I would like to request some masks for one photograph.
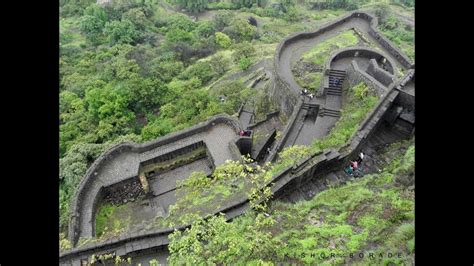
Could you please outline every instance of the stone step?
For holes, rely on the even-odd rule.
[[[340,117],[341,115],[340,111],[338,110],[327,109],[323,108],[319,113],[321,116],[325,116]]]
[[[342,72],[337,72],[329,71],[327,74],[327,75],[342,76],[346,75],[345,71],[344,73]]]
[[[339,96],[342,95],[342,92],[332,91],[327,91],[326,94],[329,95]]]
[[[329,88],[333,88],[342,89],[342,84],[335,84],[329,83],[328,86]]]
[[[317,108],[318,106],[318,104],[310,103],[303,103],[302,106],[302,108],[306,109],[311,108]]]
[[[345,78],[345,74],[330,74],[327,76],[331,79],[343,79]]]
[[[324,88],[327,90],[325,91],[341,92],[342,92],[342,88],[328,87]]]
[[[334,88],[328,87],[330,88],[325,88],[325,92],[326,94],[337,95],[342,95],[342,89]]]
[[[346,74],[346,71],[340,70],[331,69],[327,72],[330,74]]]

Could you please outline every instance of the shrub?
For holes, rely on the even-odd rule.
[[[250,66],[252,64],[252,60],[248,58],[241,58],[239,62],[239,68],[242,70],[247,70]]]
[[[216,32],[215,35],[215,40],[219,47],[226,49],[230,47],[232,45],[232,41],[229,36],[221,32]]]

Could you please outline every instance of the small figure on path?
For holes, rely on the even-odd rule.
[[[360,153],[357,159],[357,163],[360,164],[362,163],[360,162],[362,162],[365,155],[361,152]]]
[[[353,161],[352,163],[351,161],[351,167],[354,169],[352,170],[356,170],[358,167],[358,162],[357,161]]]

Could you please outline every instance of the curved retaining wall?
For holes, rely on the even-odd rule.
[[[377,18],[365,12],[355,11],[336,20],[324,24],[316,30],[308,32],[297,32],[285,38],[277,47],[274,58],[275,84],[276,87],[273,91],[272,97],[275,102],[280,104],[280,108],[285,115],[289,117],[293,111],[294,107],[297,103],[299,92],[292,88],[290,86],[282,77],[282,70],[280,64],[282,51],[287,48],[291,44],[301,40],[313,38],[342,24],[353,18],[360,18],[364,19],[370,23],[368,34],[380,43],[380,45],[390,53],[393,57],[397,59],[402,66],[408,69],[412,66],[411,60],[405,55],[390,41],[379,32],[376,28],[378,24]]]
[[[324,65],[327,72],[330,69],[334,61],[344,58],[350,58],[354,57],[356,52],[358,53],[358,57],[364,57],[371,60],[370,61],[367,71],[362,70],[356,61],[352,60],[350,65],[346,70],[346,80],[349,87],[355,86],[361,82],[364,82],[375,90],[379,96],[382,96],[390,85],[394,82],[394,76],[391,74],[396,73],[396,63],[390,58],[386,57],[381,53],[375,49],[364,47],[350,47],[337,50]],[[373,58],[381,59],[385,58],[388,64],[387,65],[391,73],[387,72],[378,66],[377,61]],[[325,84],[325,88],[330,85]],[[326,78],[325,83],[329,82]]]
[[[234,128],[236,132],[241,131],[241,126],[239,122],[236,118],[226,115],[218,115],[211,118],[206,121],[184,130],[179,131],[143,144],[138,144],[131,142],[127,142],[116,145],[112,147],[99,156],[89,168],[80,183],[75,196],[72,201],[71,216],[68,234],[70,242],[75,245],[80,235],[80,227],[79,223],[81,217],[82,203],[86,193],[90,189],[94,178],[110,160],[125,152],[140,153],[156,148],[160,146],[175,142],[185,138],[205,131],[217,124],[224,123],[229,125]],[[237,161],[240,157],[239,149],[235,144],[231,143],[230,151]],[[93,207],[93,212],[95,207]]]
[[[311,156],[301,160],[299,164],[282,170],[279,174],[275,175],[272,181],[272,192],[277,193],[281,188],[297,179],[301,180],[303,176],[312,176],[319,169],[327,166],[331,162],[340,161],[357,152],[360,147],[371,135],[383,116],[397,96],[399,91],[392,86],[389,91],[381,100],[375,109],[371,112],[360,126],[356,134],[351,140],[350,144],[343,147],[337,151],[333,150],[326,151],[322,154]],[[217,123],[230,123],[237,131],[241,130],[239,120],[226,116],[216,116],[203,123],[197,125],[185,130],[166,136],[145,144],[126,143],[118,144],[107,151],[97,159],[87,171],[85,177],[81,182],[77,193],[73,201],[72,216],[69,228],[69,237],[72,243],[77,243],[77,230],[79,214],[78,208],[96,170],[101,168],[108,160],[123,152],[139,152],[157,147],[203,131]],[[326,25],[313,32],[293,34],[280,43],[277,49],[274,62],[276,75],[275,92],[282,91],[281,95],[273,95],[281,100],[286,95],[286,101],[280,101],[284,113],[294,115],[295,104],[301,105],[302,101],[298,97],[298,93],[291,89],[287,83],[280,76],[279,61],[282,49],[287,45],[300,39],[309,38],[331,29],[340,24],[345,22],[351,17],[361,17],[369,21],[372,29],[368,33],[378,40],[391,54],[397,58],[405,68],[414,68],[409,59],[403,54],[375,29],[377,22],[376,18],[362,12],[354,12]],[[79,260],[80,258],[98,252],[102,253],[111,250],[115,250],[117,255],[123,255],[133,251],[147,248],[153,246],[168,245],[168,235],[176,229],[181,231],[191,225],[181,226],[181,227],[158,230],[144,234],[131,234],[122,236],[116,239],[97,244],[93,244],[67,251],[60,254],[60,261],[65,263]],[[245,212],[249,199],[243,199],[232,203],[229,207],[218,209],[216,213],[222,212],[227,214],[228,220]],[[291,118],[285,132],[287,133],[294,123]],[[238,147],[234,144],[234,154],[237,155]],[[139,245],[140,241],[148,241],[147,245]],[[272,153],[270,157],[274,157],[277,153]],[[284,133],[283,138],[288,136]]]
[[[333,165],[346,161],[357,154],[362,146],[376,130],[377,126],[382,120],[383,116],[398,96],[399,90],[394,88],[397,86],[391,86],[389,91],[379,102],[372,112],[369,113],[366,118],[361,124],[357,132],[348,145],[342,147],[338,150],[331,149],[326,150],[321,153],[303,158],[299,163],[292,167],[287,167],[274,176],[270,182],[272,191],[275,195],[287,186],[303,182],[308,178],[311,178],[317,172],[322,172]],[[122,236],[116,239],[110,240],[103,243],[93,244],[67,251],[60,254],[60,262],[65,264],[69,262],[76,261],[89,256],[95,253],[100,253],[115,252],[116,255],[122,256],[137,250],[165,245],[169,244],[168,235],[175,230],[183,230],[191,225],[157,230],[144,234],[140,234],[136,233]],[[248,206],[248,199],[244,198],[233,202],[228,206],[219,209],[214,213],[225,213],[227,219],[231,219],[244,213]]]
[[[344,58],[348,58],[355,57],[355,53],[357,52],[359,57],[363,57],[369,59],[373,59],[375,58],[379,60],[385,58],[388,62],[388,73],[392,74],[396,73],[396,63],[389,57],[384,56],[380,51],[370,48],[362,46],[352,46],[354,47],[343,48],[335,51],[325,65],[325,69],[331,69],[331,66],[334,61]]]

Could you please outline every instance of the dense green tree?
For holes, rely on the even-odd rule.
[[[101,35],[102,37],[104,27],[108,20],[108,17],[104,9],[97,5],[93,4],[86,8],[84,12],[84,16],[81,17],[80,24],[80,28],[86,37],[88,41],[95,45],[99,44],[101,40]]]
[[[151,29],[153,26],[152,22],[149,20],[141,8],[134,8],[129,10],[122,15],[122,20],[128,20],[132,22],[137,30],[142,32],[146,30],[147,29]]]
[[[240,18],[235,18],[232,22],[231,26],[225,28],[223,32],[232,37],[232,39],[236,40],[237,41],[250,41],[254,38],[256,37],[257,31],[256,27],[252,26],[248,21],[247,19],[239,17]]]
[[[197,23],[193,22],[189,17],[183,14],[177,13],[179,14],[174,14],[168,17],[165,22],[166,26],[165,31],[171,30],[174,29],[179,29],[183,30],[187,32],[191,32],[197,27]]]
[[[201,12],[205,10],[206,9],[209,2],[209,0],[174,0],[175,2],[183,8],[190,12]]]
[[[166,119],[156,119],[150,123],[149,123],[144,127],[143,128],[141,132],[141,136],[145,141],[152,140],[158,137],[163,136],[171,132],[172,130],[175,126],[174,122],[169,118],[164,118]]]
[[[192,33],[185,30],[178,28],[177,28],[169,30],[166,34],[166,41],[170,44],[178,43],[179,42],[192,43],[193,37]]]
[[[213,35],[215,31],[214,26],[214,24],[210,21],[205,21],[198,23],[198,25],[193,32],[195,33],[198,38],[207,38]]]
[[[183,63],[179,61],[164,61],[157,59],[159,60],[156,60],[152,61],[150,68],[150,73],[152,76],[156,76],[160,78],[163,82],[169,82],[175,77],[181,73],[184,69]]]
[[[188,79],[197,78],[201,80],[202,84],[206,84],[207,83],[213,78],[215,74],[211,66],[208,62],[204,61],[199,61],[194,64],[190,66],[180,75],[179,76],[180,79]]]
[[[232,0],[232,4],[233,3],[239,8],[245,7],[249,8],[253,5],[255,1],[253,0]]]
[[[239,63],[243,58],[250,58],[254,56],[256,52],[255,48],[251,43],[247,42],[242,42],[244,43],[235,44],[234,47],[234,51],[232,55],[233,60],[235,63]]]
[[[230,37],[225,34],[221,32],[216,32],[215,35],[216,42],[221,48],[225,49],[229,48],[232,44],[232,39],[231,41]]]
[[[151,78],[135,78],[127,81],[125,85],[130,94],[129,97],[134,100],[131,103],[132,109],[136,112],[145,112],[148,110],[152,110],[157,107],[165,103],[168,99],[168,89],[159,79]]]
[[[226,10],[219,10],[214,16],[212,19],[212,22],[216,31],[222,31],[222,30],[230,25],[233,19],[234,15],[235,14],[231,12]]]
[[[214,72],[215,73],[220,77],[221,76],[226,72],[229,70],[231,62],[230,59],[221,56],[215,55],[217,56],[213,56],[209,61],[209,64]]]
[[[107,22],[105,25],[104,32],[107,36],[110,45],[119,44],[134,44],[139,40],[141,36],[140,32],[136,28],[135,26],[130,20],[126,19],[125,20],[119,21],[115,20],[111,22]]]
[[[82,15],[83,11],[90,5],[96,2],[96,0],[60,0],[59,2],[60,12],[61,16],[65,16],[65,17],[77,15]]]

